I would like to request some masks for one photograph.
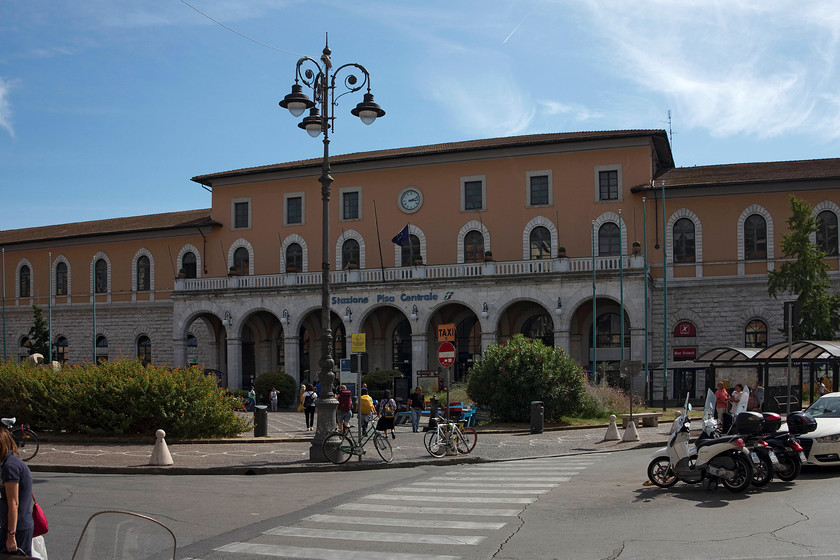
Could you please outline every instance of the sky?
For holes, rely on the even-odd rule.
[[[337,154],[517,135],[597,130],[662,129],[670,132],[676,166],[840,157],[839,11],[832,1],[649,0],[458,0],[355,0],[0,0],[0,230],[211,207],[210,193],[191,180],[193,176],[322,156],[323,144],[296,127],[298,120],[277,105],[294,83],[296,62],[303,55],[319,58],[328,37],[334,67],[357,62],[370,72],[372,94],[387,114],[368,127],[350,114],[362,92],[340,98],[329,152]]]

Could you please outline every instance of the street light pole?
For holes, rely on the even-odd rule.
[[[329,133],[334,130],[335,108],[340,97],[368,87],[362,101],[350,112],[360,118],[364,124],[371,124],[386,113],[374,102],[370,87],[370,75],[364,67],[356,63],[348,63],[333,70],[328,43],[324,47],[320,61],[307,56],[298,60],[292,91],[278,104],[299,118],[307,108],[311,112],[298,126],[315,139],[323,133],[324,152],[319,180],[321,184],[322,212],[321,350],[318,378],[321,388],[317,403],[318,412],[316,430],[310,448],[310,462],[326,462],[322,447],[323,441],[335,428],[335,414],[338,404],[332,390],[335,377],[332,350],[331,311],[329,306],[330,288],[329,278],[330,268],[330,231],[329,212],[330,190],[333,179],[330,172],[329,151]],[[348,69],[347,75],[340,83],[342,92],[336,96],[336,78],[344,69]],[[304,86],[312,91],[312,100],[303,91]],[[361,81],[356,75],[355,70],[361,74]]]

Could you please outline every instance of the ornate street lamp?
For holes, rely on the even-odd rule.
[[[332,392],[335,375],[333,371],[331,316],[329,301],[330,244],[329,217],[330,186],[334,179],[330,174],[329,151],[329,134],[334,131],[335,108],[340,97],[367,88],[362,101],[350,112],[369,125],[386,113],[374,102],[370,87],[370,75],[364,67],[356,63],[349,63],[333,69],[330,56],[331,52],[327,42],[319,61],[307,56],[299,59],[296,66],[295,82],[290,93],[278,104],[298,118],[309,108],[309,115],[297,125],[314,138],[323,133],[324,153],[320,178],[322,201],[322,220],[321,353],[318,378],[321,386],[318,402],[317,426],[310,449],[310,461],[326,462],[321,444],[335,428],[335,412],[339,403]],[[346,76],[336,85],[336,77],[345,70]],[[304,86],[312,92],[311,100],[304,92]],[[340,93],[336,95],[337,87]]]

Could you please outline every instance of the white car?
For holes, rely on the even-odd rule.
[[[833,392],[820,397],[804,411],[815,419],[817,423],[816,429],[811,432],[797,436],[806,454],[809,464],[818,465],[840,465],[840,392]]]

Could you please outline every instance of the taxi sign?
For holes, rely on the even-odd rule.
[[[443,324],[437,326],[438,338],[438,342],[455,342],[455,324]]]
[[[438,356],[439,362],[442,367],[449,367],[454,364],[455,360],[456,351],[454,345],[449,342],[444,342],[439,346]]]

